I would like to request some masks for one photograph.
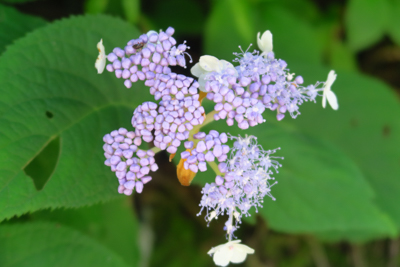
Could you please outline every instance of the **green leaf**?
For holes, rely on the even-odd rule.
[[[273,2],[278,4],[283,7],[287,10],[290,11],[291,15],[297,17],[297,19],[299,19],[304,20],[309,22],[314,21],[320,18],[321,14],[321,12],[315,2],[314,2],[310,0],[275,0]],[[267,3],[266,5],[271,5],[271,3]]]
[[[391,12],[390,20],[389,22],[388,29],[390,37],[393,38],[394,42],[399,46],[400,46],[400,26],[399,28],[400,22],[400,0],[392,0],[391,3],[392,4],[390,8]]]
[[[304,64],[320,64],[322,59],[322,44],[315,27],[311,26],[310,22],[302,20],[294,15],[287,9],[279,4],[266,4],[260,7],[261,14],[257,29],[261,33],[268,29],[273,33],[273,51],[278,58],[282,58],[290,64],[293,61],[300,61]]]
[[[91,266],[102,267],[102,266],[123,267],[127,266],[119,256],[87,237],[78,232],[58,224],[42,223],[26,223],[28,224],[0,225],[0,266],[5,267],[24,267],[28,266],[32,267],[55,266],[61,267],[74,266],[83,266],[87,267]]]
[[[46,21],[38,17],[33,16],[24,14],[19,12],[15,8],[5,6],[0,4],[0,25],[1,23],[0,32],[0,55],[6,50],[6,46],[10,45],[13,41],[23,36],[27,33],[46,24]]]
[[[35,185],[35,187],[38,191],[43,189],[44,186],[53,173],[55,168],[57,164],[60,151],[60,139],[61,138],[57,137],[50,142],[24,169],[25,173],[32,178]]]
[[[400,107],[398,97],[386,84],[359,74],[348,72],[339,72],[332,89],[337,95],[339,103],[339,111],[332,111],[329,106],[326,110],[321,110],[320,105],[304,104],[301,108],[302,114],[295,120],[286,119],[282,122],[297,127],[303,131],[331,142],[349,156],[357,165],[375,192],[375,201],[381,210],[390,216],[398,228],[400,227],[400,211],[397,204],[400,190],[400,181],[398,177],[400,170],[400,124],[399,120],[400,114]],[[325,79],[328,71],[318,67],[309,68],[299,64],[292,69],[300,70],[306,82]]]
[[[345,23],[349,45],[352,50],[358,51],[372,45],[380,40],[386,32],[388,23],[388,19],[390,16],[390,10],[388,0],[350,0],[348,3],[347,10],[345,16]]]
[[[232,52],[239,52],[238,45],[245,51],[252,42],[253,46],[249,50],[251,53],[254,49],[258,50],[257,41],[257,32],[262,33],[267,30],[271,31],[273,35],[273,45],[275,54],[290,63],[292,60],[307,63],[320,64],[322,56],[322,43],[320,43],[316,29],[307,22],[301,19],[286,8],[284,3],[269,3],[254,5],[251,6],[248,1],[234,0],[236,1],[218,1],[213,9],[206,27],[205,38],[205,53],[229,60],[233,59]]]
[[[109,0],[88,0],[86,1],[85,2],[85,7],[84,5],[85,11],[85,13],[93,14],[104,13],[109,3]]]
[[[205,221],[196,221],[182,210],[182,203],[177,204],[172,200],[166,199],[162,205],[159,201],[160,206],[154,207],[154,213],[155,218],[162,222],[155,225],[159,227],[154,230],[158,233],[156,238],[150,259],[150,266],[176,267],[181,266],[199,267],[208,266],[212,266],[212,258],[207,253],[211,246],[215,246],[220,243],[212,243],[209,241],[225,242],[222,231],[223,225],[218,230],[220,241],[216,237],[216,233],[215,229],[210,229],[207,225]],[[192,215],[194,215],[199,211],[191,209]],[[163,197],[159,195],[157,198]]]
[[[142,1],[143,10],[138,23],[149,29],[166,29],[168,26],[172,26],[175,30],[174,38],[179,38],[183,35],[188,36],[195,36],[202,33],[204,27],[205,15],[207,11],[208,7],[207,1],[191,1],[170,0],[166,1]],[[155,28],[151,25],[156,25]],[[195,45],[194,43],[189,45]]]
[[[129,22],[133,23],[137,23],[138,18],[139,20],[140,10],[140,1],[138,0],[122,0],[122,4],[125,16]]]
[[[123,85],[111,72],[99,76],[94,68],[94,62],[98,54],[96,44],[102,37],[107,51],[116,46],[122,46],[133,36],[139,36],[139,32],[128,24],[117,19],[105,16],[86,16],[62,20],[34,32],[19,40],[5,52],[0,63],[0,91],[2,96],[0,105],[0,220],[9,217],[44,208],[69,207],[78,207],[112,199],[118,195],[117,190],[118,182],[109,168],[103,165],[104,159],[102,148],[103,144],[102,136],[119,127],[130,127],[131,114],[137,105],[150,98],[149,90],[137,82],[129,91]],[[60,137],[60,151],[56,167],[42,190],[37,191],[31,178],[24,173],[24,169],[48,143]],[[50,119],[47,112],[53,115]]]
[[[343,42],[336,40],[332,40],[332,42],[330,45],[331,54],[330,55],[330,59],[331,67],[337,70],[356,71],[357,69],[357,65],[355,55],[350,50]]]
[[[256,35],[254,11],[247,0],[222,0],[216,2],[206,24],[204,45],[205,54],[209,54],[229,61],[234,58],[232,54],[234,52],[240,52],[238,46],[241,45],[242,49],[246,50],[250,43],[254,43]]]
[[[138,236],[139,230],[139,225],[133,213],[132,198],[122,196],[117,199],[103,204],[99,204],[89,207],[85,207],[77,209],[71,209],[63,210],[59,209],[51,211],[47,210],[40,211],[33,213],[30,217],[36,221],[41,220],[55,222],[72,228],[88,236],[102,244],[125,260],[127,264],[136,266],[139,262]]]

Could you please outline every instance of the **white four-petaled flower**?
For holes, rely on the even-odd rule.
[[[200,57],[199,62],[194,65],[191,69],[191,73],[195,76],[199,78],[198,81],[200,86],[199,89],[204,92],[205,92],[205,86],[207,79],[207,74],[214,72],[221,73],[226,70],[229,69],[237,75],[237,71],[233,65],[229,62],[225,60],[220,60],[217,58],[213,56],[206,55]]]
[[[328,102],[332,108],[332,109],[337,110],[338,108],[338,103],[337,98],[333,91],[331,91],[331,87],[337,76],[337,74],[335,74],[334,70],[331,70],[328,75],[327,81],[325,83],[323,91],[323,94],[322,105],[324,109],[326,106],[326,100],[328,100]]]
[[[246,258],[248,254],[254,254],[254,249],[242,244],[240,244],[241,240],[234,240],[218,246],[211,249],[208,253],[209,255],[213,255],[213,259],[215,264],[219,266],[227,266],[230,262],[235,263],[239,263],[243,262]]]
[[[104,47],[102,39],[101,39],[99,43],[98,41],[97,48],[99,52],[99,55],[95,63],[95,67],[97,70],[100,75],[104,70],[106,62],[105,48]]]
[[[263,34],[260,39],[260,32],[258,33],[257,38],[257,42],[259,49],[264,53],[261,53],[265,55],[267,54],[273,50],[272,33],[268,30],[263,33]]]

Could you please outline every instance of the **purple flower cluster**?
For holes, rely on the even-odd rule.
[[[192,96],[187,96],[181,99],[173,99],[168,95],[163,97],[163,100],[158,104],[151,102],[145,102],[141,105],[137,107],[132,118],[132,125],[135,129],[136,136],[142,136],[144,141],[149,142],[154,141],[154,145],[162,150],[166,150],[170,153],[175,153],[180,145],[182,141],[189,139],[189,132],[195,126],[202,124],[204,120],[204,109],[200,104],[198,99],[200,95],[196,94]],[[152,130],[155,130],[153,136]]]
[[[275,200],[270,192],[272,186],[278,182],[270,183],[270,180],[274,180],[271,168],[276,171],[281,165],[274,159],[279,157],[270,156],[275,153],[277,149],[265,151],[257,144],[256,137],[252,136],[240,137],[229,137],[235,141],[226,163],[219,163],[219,169],[222,175],[217,175],[214,183],[206,184],[202,190],[201,211],[206,208],[207,214],[207,220],[209,221],[217,217],[222,214],[233,214],[238,223],[242,215],[248,216],[251,207],[262,207],[263,199],[266,195]],[[232,224],[232,220],[228,224],[232,226],[230,234],[236,229]]]
[[[186,67],[186,63],[185,56],[187,47],[185,43],[175,46],[177,42],[172,36],[174,32],[173,28],[169,27],[165,32],[161,31],[158,33],[154,31],[151,31],[146,34],[143,34],[137,39],[130,40],[124,48],[122,49],[118,47],[113,49],[113,52],[107,55],[107,58],[110,63],[105,68],[110,72],[114,72],[117,78],[121,78],[125,79],[124,84],[127,88],[131,88],[132,84],[138,81],[152,80],[155,78],[155,74],[167,74],[171,72],[170,68],[167,66],[178,66]]]
[[[292,118],[296,118],[300,114],[299,109],[299,105],[306,101],[314,101],[319,90],[315,88],[323,83],[318,82],[316,85],[310,85],[306,87],[300,85],[304,82],[302,77],[298,76],[293,80],[293,73],[289,73],[289,69],[287,69],[287,63],[283,60],[279,59],[275,59],[274,53],[270,52],[266,55],[260,55],[257,50],[252,53],[246,52],[234,54],[239,57],[233,60],[241,65],[236,67],[241,81],[245,78],[245,83],[252,98],[260,100],[265,107],[273,111],[277,110],[277,119],[281,120],[285,117],[285,113],[288,112]]]
[[[176,152],[181,143],[189,138],[189,131],[203,123],[205,118],[204,109],[200,104],[198,91],[199,83],[192,78],[171,72],[170,66],[178,66],[186,67],[185,55],[189,55],[185,52],[188,47],[184,44],[176,46],[176,41],[172,36],[174,29],[170,27],[164,32],[157,33],[152,31],[142,35],[137,39],[131,40],[124,49],[114,48],[112,53],[108,54],[107,59],[112,63],[107,65],[107,70],[115,73],[116,77],[125,79],[124,85],[129,89],[134,82],[141,80],[146,86],[150,88],[150,92],[158,103],[152,102],[145,102],[135,109],[131,122],[135,130],[129,133],[136,148],[141,144],[142,140],[148,143],[153,142],[156,147],[172,154]],[[154,162],[153,156],[154,152],[138,150],[136,154],[138,158],[120,161],[136,164],[133,169],[128,163],[124,174],[131,178],[133,173],[140,181],[133,182],[121,180],[126,178],[121,171],[116,172],[121,184],[118,191],[128,194],[132,192],[132,185],[136,183],[136,191],[141,192],[144,182],[149,182],[148,177],[143,181],[142,175],[150,167],[142,164],[148,163],[151,167]],[[106,161],[106,164],[114,168],[110,161]],[[111,135],[106,135],[105,140],[110,140]],[[140,169],[135,166],[139,164],[142,165]],[[125,163],[120,163],[121,170]]]
[[[207,170],[207,166],[206,162],[214,162],[216,158],[219,162],[223,162],[227,159],[227,155],[230,149],[228,145],[224,145],[228,140],[226,133],[219,134],[216,130],[211,130],[207,136],[204,132],[199,132],[193,135],[194,139],[198,140],[195,148],[193,148],[195,142],[191,141],[188,141],[184,143],[185,148],[191,152],[185,151],[181,153],[181,158],[186,160],[184,163],[184,168],[189,169],[193,172],[197,173],[199,171],[203,172]]]
[[[110,166],[112,171],[115,172],[119,182],[118,192],[122,194],[131,195],[136,186],[136,193],[141,193],[143,189],[143,185],[150,181],[151,177],[147,176],[151,171],[155,172],[158,168],[158,166],[155,162],[154,157],[155,153],[152,150],[144,151],[137,148],[141,143],[141,138],[136,135],[135,133],[124,128],[120,128],[119,130],[115,130],[103,137],[105,143],[103,147],[105,156],[106,158],[105,165]],[[133,157],[135,153],[137,157]]]
[[[184,75],[178,74],[172,72],[168,72],[163,74],[157,73],[155,74],[153,79],[146,80],[145,85],[150,87],[150,93],[154,96],[155,100],[161,99],[165,96],[169,96],[178,100],[182,100],[189,95],[194,96],[198,94],[199,83],[192,78],[188,77]]]
[[[266,108],[277,112],[277,119],[281,120],[285,117],[286,111],[294,119],[300,114],[299,107],[305,101],[315,101],[315,98],[322,89],[317,87],[325,83],[318,82],[316,85],[302,86],[303,78],[299,75],[293,80],[293,74],[289,73],[286,62],[282,60],[273,58],[275,53],[271,52],[266,55],[260,54],[258,50],[252,53],[246,52],[234,54],[239,57],[233,61],[240,64],[233,69],[229,67],[223,70],[212,71],[203,77],[206,80],[204,89],[207,93],[207,98],[215,102],[214,111],[215,109],[214,120],[226,119],[227,125],[232,126],[236,120],[240,129],[246,129],[264,122],[262,115]]]
[[[208,75],[208,81],[206,84],[205,89],[208,93],[207,98],[215,102],[214,110],[218,112],[214,116],[214,120],[226,119],[229,126],[233,125],[235,120],[237,121],[239,128],[246,129],[250,126],[255,126],[265,121],[262,116],[265,108],[262,102],[259,98],[259,93],[252,94],[246,90],[246,87],[250,85],[251,79],[244,77],[237,78],[233,75],[227,74],[222,76],[215,72]],[[219,81],[218,79],[226,79],[230,85],[227,86]]]

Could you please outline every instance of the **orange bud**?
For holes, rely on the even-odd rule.
[[[180,183],[184,186],[189,186],[191,182],[194,178],[196,174],[197,173],[193,172],[189,169],[186,170],[184,167],[184,161],[185,163],[186,159],[180,159],[179,163],[177,166],[177,176]],[[189,149],[185,150],[188,151],[192,151]]]
[[[176,153],[172,153],[174,154],[170,154],[169,157],[169,162],[171,162],[174,157],[175,157]]]
[[[207,92],[200,91],[199,94],[199,98],[200,104],[202,100],[207,96]]]

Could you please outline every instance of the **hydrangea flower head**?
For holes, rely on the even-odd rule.
[[[208,253],[210,256],[213,255],[213,259],[215,264],[219,266],[227,266],[230,262],[235,263],[242,263],[246,258],[248,254],[254,254],[254,249],[242,244],[240,244],[241,240],[234,240],[218,246],[211,249]]]
[[[322,96],[322,106],[326,107],[326,100],[336,110],[338,106],[336,95],[331,91],[331,87],[336,78],[335,71],[329,72],[327,81],[305,86],[303,78],[289,72],[288,65],[284,60],[275,58],[273,51],[272,34],[269,30],[257,35],[257,41],[260,51],[249,52],[249,49],[234,54],[236,58],[233,63],[208,55],[202,56],[197,64],[191,68],[191,73],[199,79],[172,72],[171,66],[180,66],[186,68],[186,54],[191,59],[186,41],[178,45],[173,37],[174,29],[170,27],[164,31],[150,31],[130,41],[122,48],[116,47],[106,57],[102,40],[97,45],[99,53],[95,66],[99,74],[106,68],[122,81],[126,88],[131,88],[134,83],[142,81],[154,97],[154,101],[147,101],[136,107],[131,120],[132,129],[121,128],[113,131],[103,137],[105,162],[118,179],[118,193],[128,195],[142,192],[146,183],[152,180],[150,173],[159,170],[154,155],[163,149],[170,154],[170,160],[176,156],[180,156],[177,172],[178,179],[182,185],[189,186],[198,172],[204,172],[210,167],[216,174],[214,182],[205,184],[201,192],[202,196],[199,215],[206,210],[205,220],[209,223],[222,215],[229,215],[224,227],[228,242],[211,249],[208,254],[212,255],[216,266],[226,266],[230,263],[242,263],[249,254],[253,254],[254,250],[236,240],[234,233],[239,227],[242,216],[250,216],[250,210],[254,207],[256,213],[264,204],[264,197],[268,196],[275,201],[270,189],[277,183],[273,176],[281,165],[277,160],[284,158],[273,155],[281,148],[265,151],[257,141],[257,137],[250,135],[234,137],[227,133],[210,130],[208,134],[202,131],[202,127],[215,120],[226,120],[227,126],[233,126],[236,122],[239,129],[247,129],[264,122],[263,112],[275,111],[278,122],[288,114],[295,119],[299,113],[300,105],[308,101],[316,102],[316,96]],[[203,100],[214,102],[213,111],[207,113],[203,105]],[[141,142],[149,143],[151,148],[145,151]],[[184,147],[185,151],[178,153],[179,149]],[[106,67],[106,59],[110,62]]]

